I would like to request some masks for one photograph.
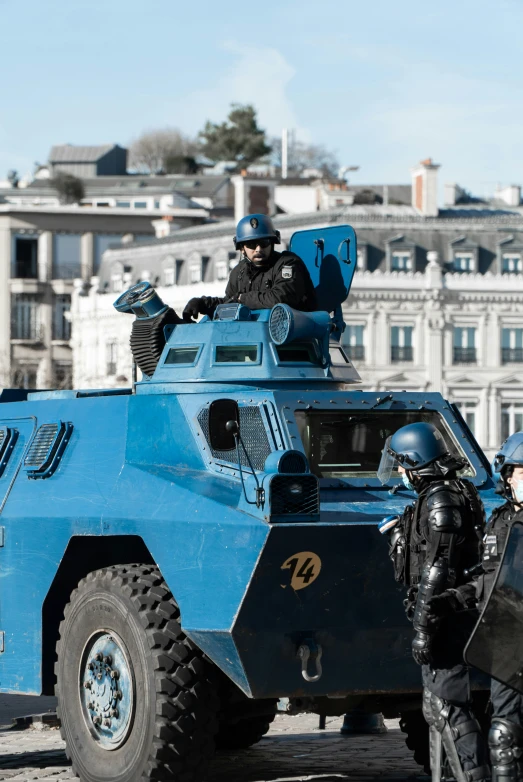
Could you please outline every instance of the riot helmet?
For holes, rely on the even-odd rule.
[[[496,454],[492,463],[493,478],[501,483],[501,487],[497,492],[509,498],[512,494],[512,488],[508,485],[507,480],[512,474],[514,467],[523,467],[523,431],[519,431],[511,435],[505,440],[500,449]]]
[[[494,458],[492,465],[493,473],[501,474],[504,467],[513,466],[519,466],[523,467],[523,430],[513,434],[506,439],[497,453]]]
[[[450,456],[449,449],[441,432],[432,424],[424,422],[416,422],[402,427],[386,440],[377,474],[378,478],[383,485],[389,481],[393,471],[401,465],[407,472],[418,473],[422,471],[425,476],[445,474],[445,470],[439,462],[444,460],[448,461]],[[456,460],[452,460],[452,468],[455,469],[459,466]]]
[[[233,238],[235,249],[241,249],[244,243],[257,240],[269,239],[275,244],[279,244],[281,240],[279,231],[275,229],[271,218],[266,215],[260,214],[249,214],[241,219],[237,225],[236,234]]]

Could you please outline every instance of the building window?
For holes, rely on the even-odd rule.
[[[36,279],[38,275],[37,270],[38,248],[38,240],[35,238],[25,238],[15,237],[14,244],[14,255],[12,273],[13,278],[29,278]]]
[[[413,347],[412,343],[413,333],[413,326],[393,326],[391,329],[391,362],[408,362],[413,361]]]
[[[160,207],[160,202],[159,200],[155,200],[154,203],[154,207],[155,209],[159,209]]]
[[[65,315],[70,312],[71,300],[70,295],[62,294],[64,295],[55,295],[54,299],[52,331],[52,338],[56,340],[61,340],[68,341],[71,337],[71,324],[69,318]]]
[[[135,201],[134,204],[134,208],[147,208],[147,202],[145,201]]]
[[[163,282],[164,286],[173,286],[175,283],[175,269],[174,264],[170,266],[166,266],[163,271]]]
[[[516,274],[522,272],[522,258],[520,253],[504,253],[502,256],[502,274]]]
[[[21,365],[16,367],[12,373],[11,385],[15,388],[28,389],[36,389],[37,385],[37,367],[34,365]]]
[[[464,402],[456,402],[455,404],[459,409],[463,418],[473,435],[477,434],[476,433],[476,402],[470,401]]]
[[[216,263],[216,276],[217,280],[223,280],[228,278],[228,272],[227,263],[224,261]]]
[[[131,204],[131,202],[129,201],[116,201],[116,207],[119,208],[130,208]]]
[[[364,325],[348,325],[343,335],[343,345],[347,354],[351,360],[365,360],[364,331]]]
[[[32,294],[13,294],[11,306],[11,339],[36,340],[41,338],[40,317],[40,302],[37,296]]]
[[[475,339],[476,329],[472,327],[454,327],[453,356],[453,364],[465,364],[476,363],[477,358],[476,354]]]
[[[456,252],[454,256],[453,265],[453,270],[460,273],[473,272],[475,266],[473,253],[469,252]]]
[[[81,238],[80,234],[55,234],[54,239],[52,279],[72,279],[81,277]]]
[[[523,430],[523,402],[518,403],[510,403],[502,404],[501,415],[501,440],[504,441],[513,433]]]
[[[72,364],[65,362],[53,362],[53,385],[55,389],[72,389]]]
[[[502,364],[523,362],[523,328],[502,328]]]
[[[190,283],[198,283],[202,281],[202,264],[200,263],[198,264],[194,264],[190,266]]]
[[[402,251],[398,250],[392,252],[391,261],[391,271],[410,271],[412,268],[412,264],[411,253],[408,251]]]
[[[110,376],[111,375],[116,375],[117,367],[117,340],[111,340],[106,343],[106,374]]]

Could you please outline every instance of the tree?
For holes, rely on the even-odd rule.
[[[292,176],[299,176],[307,169],[315,169],[320,171],[323,176],[332,177],[336,177],[340,166],[339,160],[334,152],[321,145],[308,144],[298,141],[293,141],[289,143],[288,154],[288,174]],[[281,137],[276,137],[271,140],[272,150],[272,158],[273,162],[277,167],[281,168],[282,164],[282,142]]]
[[[374,205],[383,204],[383,200],[382,196],[370,189],[363,189],[356,192],[353,203],[356,205]]]
[[[177,128],[166,128],[147,131],[131,143],[129,153],[129,167],[137,170],[141,173],[155,174],[162,173],[189,173],[190,165],[196,166],[194,159],[197,149],[197,144],[194,140],[184,135]]]
[[[59,171],[49,182],[50,186],[56,190],[61,204],[72,204],[79,203],[84,197],[84,186],[82,180],[71,174]]]
[[[258,126],[256,112],[252,105],[232,104],[230,112],[226,121],[216,125],[208,120],[199,135],[201,142],[201,151],[208,158],[216,162],[221,161],[236,161],[239,167],[245,167],[271,153],[271,147],[267,143],[265,131]]]

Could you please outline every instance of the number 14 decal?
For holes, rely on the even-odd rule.
[[[319,574],[321,569],[321,560],[318,555],[312,552],[300,552],[293,555],[286,560],[281,567],[281,569],[291,569],[291,580],[290,585],[293,590],[297,591],[311,585],[315,581]],[[285,588],[286,585],[281,585]]]

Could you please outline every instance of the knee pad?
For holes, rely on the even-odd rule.
[[[441,733],[443,732],[448,723],[450,708],[449,702],[431,693],[430,696],[430,710],[432,719],[432,723],[437,730]]]
[[[506,766],[520,761],[523,755],[523,731],[522,727],[504,718],[493,718],[488,736],[488,743],[491,756],[492,764]]]

